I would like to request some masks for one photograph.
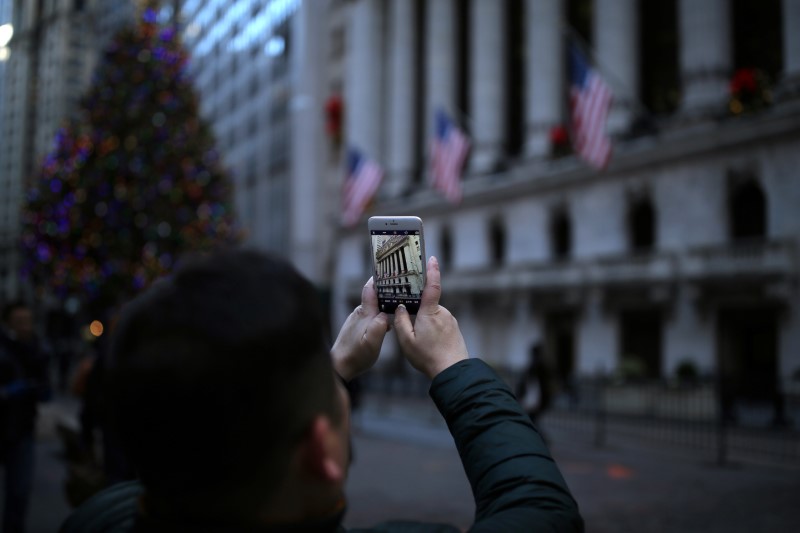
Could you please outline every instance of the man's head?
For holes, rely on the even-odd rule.
[[[188,260],[171,276],[161,281],[124,308],[113,335],[108,387],[113,420],[138,470],[154,509],[183,514],[199,509],[219,518],[237,517],[251,521],[259,514],[283,518],[265,509],[293,490],[313,499],[340,498],[347,458],[347,404],[333,373],[326,326],[316,289],[284,260],[251,251],[230,251]]]
[[[33,338],[34,334],[34,325],[33,314],[29,306],[21,301],[15,301],[4,306],[2,314],[2,320],[5,327],[11,332],[15,339],[23,341],[27,341]]]

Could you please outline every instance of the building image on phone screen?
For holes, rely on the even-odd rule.
[[[422,269],[421,248],[419,235],[398,235],[373,235],[374,241],[373,245],[376,275],[376,285],[379,298],[389,298],[397,300],[419,300],[424,283]]]

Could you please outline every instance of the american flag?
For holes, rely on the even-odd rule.
[[[578,47],[573,44],[570,48],[571,96],[570,100],[572,116],[571,122],[574,141],[574,148],[578,155],[590,165],[598,169],[605,168],[610,160],[612,148],[611,141],[606,132],[606,122],[612,99],[612,92],[597,72],[590,67],[588,61]]]
[[[459,203],[462,197],[461,180],[461,171],[470,147],[470,140],[452,121],[448,115],[442,110],[437,110],[435,114],[435,132],[432,149],[432,183],[435,189],[443,193],[446,199],[453,203]]]
[[[343,191],[343,222],[347,227],[356,224],[377,191],[382,180],[383,172],[379,165],[365,156],[357,149],[351,148],[348,153],[348,169]]]

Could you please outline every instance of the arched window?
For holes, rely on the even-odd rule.
[[[641,198],[631,203],[628,213],[628,227],[630,248],[636,252],[649,251],[653,249],[655,241],[655,214],[653,206],[649,198]]]
[[[761,186],[756,180],[752,178],[732,186],[729,203],[731,239],[735,240],[764,238],[766,234],[766,224],[767,204],[766,197]]]
[[[572,239],[571,221],[567,212],[564,208],[559,208],[553,212],[550,224],[550,234],[551,250],[553,258],[561,260],[566,259],[571,255]]]
[[[502,265],[505,259],[506,243],[506,235],[505,228],[501,219],[499,218],[494,218],[490,223],[489,233],[492,264],[496,266]]]
[[[441,232],[440,241],[440,258],[441,265],[445,268],[449,268],[452,264],[452,241],[450,229],[447,227],[443,227]]]

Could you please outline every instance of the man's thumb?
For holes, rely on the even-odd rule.
[[[403,304],[399,304],[395,311],[395,315],[394,326],[398,339],[402,344],[413,337],[413,328],[408,311]]]

